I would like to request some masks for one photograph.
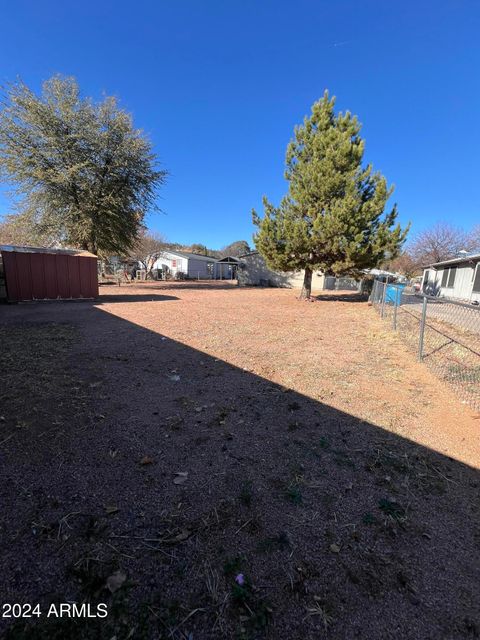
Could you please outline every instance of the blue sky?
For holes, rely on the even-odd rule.
[[[480,4],[475,0],[388,1],[380,0],[244,0],[97,1],[17,0],[3,4],[0,28],[0,83],[19,77],[36,90],[54,72],[76,76],[84,93],[98,98],[104,93],[119,96],[122,106],[133,113],[136,125],[148,133],[162,162],[171,175],[159,201],[166,214],[149,217],[149,225],[179,243],[203,242],[214,249],[240,238],[252,240],[251,207],[260,208],[263,193],[276,203],[286,190],[283,174],[285,149],[296,123],[300,122],[327,87],[337,98],[337,108],[358,114],[367,143],[365,158],[397,186],[392,200],[398,203],[401,222],[412,221],[413,234],[439,220],[468,228],[480,221],[480,128],[477,122],[480,114]],[[0,213],[9,211],[8,200],[0,192]]]

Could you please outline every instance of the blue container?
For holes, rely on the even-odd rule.
[[[387,286],[385,297],[386,303],[396,306],[401,306],[402,294],[403,290],[407,284],[391,284]]]

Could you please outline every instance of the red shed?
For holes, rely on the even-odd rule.
[[[4,295],[8,300],[13,302],[37,300],[53,300],[92,299],[98,296],[98,285],[97,256],[86,251],[61,249],[41,248],[7,245],[0,245],[0,295]]]

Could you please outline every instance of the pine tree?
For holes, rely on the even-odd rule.
[[[286,271],[305,270],[302,297],[310,297],[312,273],[314,269],[322,270],[325,275],[346,276],[358,276],[365,269],[375,267],[387,257],[393,259],[399,252],[408,232],[395,225],[397,214],[396,204],[389,213],[384,214],[386,203],[393,190],[379,172],[374,172],[371,165],[363,166],[365,141],[359,136],[361,127],[356,117],[348,113],[334,113],[335,99],[327,93],[313,105],[311,116],[304,119],[304,124],[295,128],[294,137],[287,147],[285,177],[289,184],[288,192],[277,208],[264,197],[264,217],[260,218],[253,209],[253,220],[258,229],[255,239],[255,245],[271,268]]]

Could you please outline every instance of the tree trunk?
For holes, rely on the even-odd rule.
[[[300,296],[300,299],[310,299],[311,295],[312,279],[312,269],[309,267],[305,268],[303,285]]]

